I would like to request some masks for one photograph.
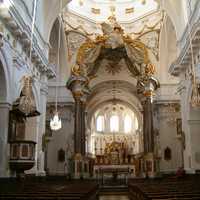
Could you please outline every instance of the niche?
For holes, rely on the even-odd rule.
[[[58,150],[58,162],[64,162],[65,160],[65,151],[61,148],[62,149]]]
[[[166,147],[164,151],[164,160],[168,161],[172,159],[172,154],[171,156],[172,152],[171,154],[171,149],[168,147]]]

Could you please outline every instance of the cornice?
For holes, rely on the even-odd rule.
[[[5,10],[5,12],[0,13],[0,18],[3,20],[4,24],[8,29],[14,37],[18,39],[22,46],[24,51],[28,54],[29,54],[30,48],[30,44],[31,30],[29,26],[25,24],[24,20],[22,18],[18,13],[15,8],[10,8],[9,10]],[[35,65],[38,69],[41,74],[46,74],[48,78],[51,78],[55,77],[55,72],[53,68],[52,69],[50,64],[49,66],[48,60],[44,52],[40,47],[38,43],[38,38],[34,35],[33,34],[33,38],[32,55],[31,60]]]
[[[33,10],[32,8],[32,13],[30,13],[28,8],[26,4],[23,0],[18,0],[21,4],[26,12],[25,11],[26,15],[26,19],[28,20],[28,24],[31,24],[32,20]],[[37,27],[36,25],[34,28],[35,32],[38,37],[36,38],[40,39],[41,43],[42,41],[43,46],[46,46],[48,48],[50,47],[48,42],[46,41],[45,40],[42,36],[40,32]],[[14,11],[16,15],[17,19],[23,22],[24,21],[15,7],[13,7]],[[32,3],[32,7],[34,7],[34,0]],[[29,29],[30,31],[30,27],[28,27]]]
[[[200,11],[199,13],[200,7],[200,1],[196,1],[196,4],[195,4],[193,13],[190,16],[189,23],[192,25],[199,20],[200,16]],[[186,41],[187,43],[188,33],[188,29],[189,29],[188,25],[187,25],[180,39],[177,43],[179,48],[182,49],[185,45]]]
[[[67,14],[66,16],[70,15],[74,18],[78,18],[82,20],[87,23],[91,24],[94,28],[95,25],[97,29],[98,27],[104,20],[102,20],[96,21],[92,19],[87,17],[87,16],[80,15],[80,14],[72,10],[66,10]],[[143,19],[151,16],[151,17],[155,15],[159,15],[160,13],[160,11],[159,10],[155,10],[153,11],[152,11],[148,13],[147,13],[143,16],[141,16],[133,20],[121,21],[119,21],[120,24],[125,26],[129,26],[134,24],[139,21],[143,20]],[[65,14],[64,17],[65,19]]]
[[[31,36],[31,28],[27,25],[25,23],[23,19],[18,12],[14,7],[11,7],[9,11],[11,16],[12,16],[13,19],[17,24],[22,31],[26,34],[27,38],[30,38]],[[33,47],[37,49],[35,50],[39,50],[39,53],[42,59],[44,64],[46,65],[48,64],[48,60],[39,46],[38,41],[39,38],[37,36],[37,38],[34,36],[39,34],[34,34],[33,37]],[[35,32],[38,33],[38,31],[36,27],[34,27]],[[46,44],[43,43],[44,47]],[[31,24],[31,20],[29,20],[30,22]]]
[[[182,71],[186,71],[185,70],[191,63],[191,59],[190,40],[190,36],[191,34],[192,42],[192,46],[194,54],[200,49],[200,11],[199,13],[200,7],[200,1],[197,1],[195,8],[189,20],[189,24],[191,24],[191,27],[190,27],[187,25],[180,40],[179,40],[177,44],[180,50],[180,53],[178,57],[171,65],[169,69],[169,73],[172,75],[177,76],[179,76]],[[189,30],[191,33],[189,36]],[[192,29],[190,30],[188,29],[190,28]]]
[[[4,108],[3,109],[5,108],[10,109],[12,105],[8,102],[0,102],[0,109]]]

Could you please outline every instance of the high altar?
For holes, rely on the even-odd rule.
[[[134,177],[135,175],[135,169],[136,163],[135,156],[133,153],[133,149],[128,146],[126,140],[123,140],[120,142],[114,140],[109,143],[105,143],[105,148],[100,150],[101,154],[97,154],[95,159],[94,172],[94,173],[98,179],[100,177],[98,176],[108,175],[108,174],[120,176],[124,175],[127,177],[129,176]]]

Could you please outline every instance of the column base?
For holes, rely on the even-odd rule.
[[[145,172],[146,178],[155,178],[157,176],[156,161],[157,161],[155,157],[154,153],[150,152],[148,154],[147,152],[144,156],[144,162]]]
[[[78,153],[79,154],[75,154],[74,159],[74,178],[77,179],[84,179],[89,178],[89,162],[87,157],[86,156],[82,156],[82,155]]]
[[[37,173],[36,171],[36,176],[46,176],[46,171],[38,171]]]

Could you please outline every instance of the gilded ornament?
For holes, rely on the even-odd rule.
[[[125,11],[126,14],[129,14],[134,12],[134,7],[130,7],[132,8],[126,8]]]
[[[146,90],[148,91],[144,91],[143,95],[144,93],[144,96],[149,97],[151,97],[155,95],[155,93],[151,90]]]
[[[72,74],[76,76],[79,76],[81,72],[80,68],[81,67],[77,64],[73,66],[71,72],[72,70]]]
[[[145,74],[149,75],[153,75],[155,72],[155,66],[153,64],[149,63],[146,67],[145,70]]]
[[[94,42],[96,43],[94,44],[98,44],[101,43],[105,44],[105,42],[108,38],[106,35],[100,36],[101,35],[97,36]]]
[[[95,48],[96,45],[94,41],[87,39],[85,43],[82,44],[78,51],[77,58],[77,62],[78,64],[82,64],[84,61],[85,56],[86,52],[90,49]]]
[[[91,12],[94,14],[100,14],[101,10],[98,8],[91,8]]]

